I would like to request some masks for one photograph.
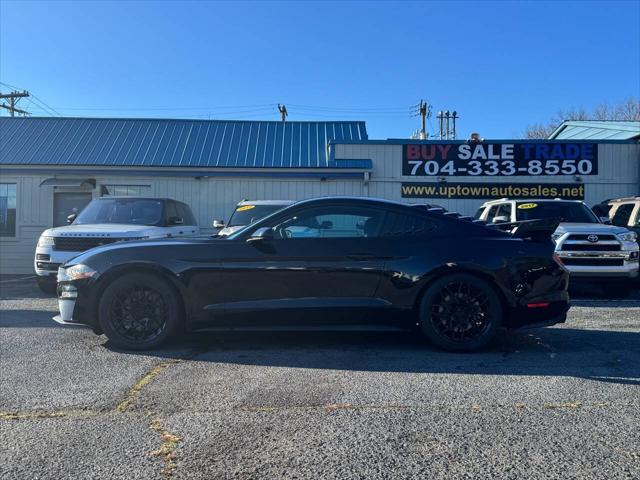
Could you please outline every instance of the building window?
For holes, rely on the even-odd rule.
[[[101,190],[102,196],[148,196],[151,192],[151,187],[148,185],[120,185],[106,184],[101,186]]]
[[[14,237],[16,234],[16,184],[12,183],[0,183],[0,237]]]

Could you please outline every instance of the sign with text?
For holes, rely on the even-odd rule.
[[[426,144],[403,144],[403,157],[402,172],[403,176],[525,176],[594,175],[598,174],[598,145],[593,143],[481,143],[447,144],[430,143]]]
[[[577,200],[584,200],[584,185],[576,183],[564,183],[560,184],[550,183],[526,183],[504,184],[466,183],[455,182],[426,183],[408,182],[401,185],[401,198],[444,199],[488,199],[511,198],[527,198],[548,199],[559,198]]]

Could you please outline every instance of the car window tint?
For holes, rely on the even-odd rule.
[[[496,215],[500,205],[495,205],[490,208],[486,221],[491,222]]]
[[[480,219],[484,211],[484,207],[480,207],[477,211],[474,216],[474,219]]]
[[[403,236],[424,235],[434,231],[437,227],[436,222],[428,217],[407,214],[391,211],[385,217],[380,234],[382,236]]]
[[[502,205],[501,205],[499,209],[498,216],[504,216],[511,220],[512,207],[510,203],[506,203]]]
[[[628,226],[631,214],[634,208],[634,204],[621,204],[617,209],[611,221],[613,225],[620,226]]]
[[[175,216],[179,216],[174,202],[168,201],[170,202],[166,202],[165,209],[165,219],[167,220],[172,217]]]
[[[197,225],[197,223],[193,214],[189,206],[185,204],[178,204],[182,207],[183,211],[183,215],[184,224],[187,225],[193,225],[193,226]]]
[[[378,236],[384,211],[354,206],[325,206],[299,211],[293,216],[281,222],[273,228],[276,238],[339,238],[372,237]]]

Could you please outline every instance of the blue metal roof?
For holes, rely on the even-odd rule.
[[[102,166],[230,168],[339,168],[371,169],[371,160],[333,160],[326,145],[330,142],[367,140],[365,123],[356,121],[300,122],[151,119],[83,118],[0,118],[0,165]]]
[[[550,139],[565,140],[587,140],[625,140],[640,139],[640,121],[564,121],[549,137]]]

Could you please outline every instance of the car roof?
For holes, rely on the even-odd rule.
[[[185,203],[178,200],[173,199],[169,198],[158,197],[136,196],[119,196],[105,195],[107,196],[98,197],[91,200],[104,200],[115,199],[138,200],[145,200],[166,201],[172,201],[180,203]]]
[[[621,202],[636,201],[640,201],[640,196],[636,196],[634,197],[628,197],[618,198],[607,200],[600,203],[614,203]]]
[[[509,201],[526,202],[535,202],[539,203],[546,202],[564,202],[581,203],[585,203],[580,200],[576,200],[556,198],[551,199],[547,198],[546,199],[532,198],[516,198],[518,199],[510,198],[503,198],[501,199],[492,200],[484,202],[482,206],[485,206],[502,203]]]
[[[252,205],[290,205],[296,202],[292,200],[243,200],[238,202],[237,206]]]

